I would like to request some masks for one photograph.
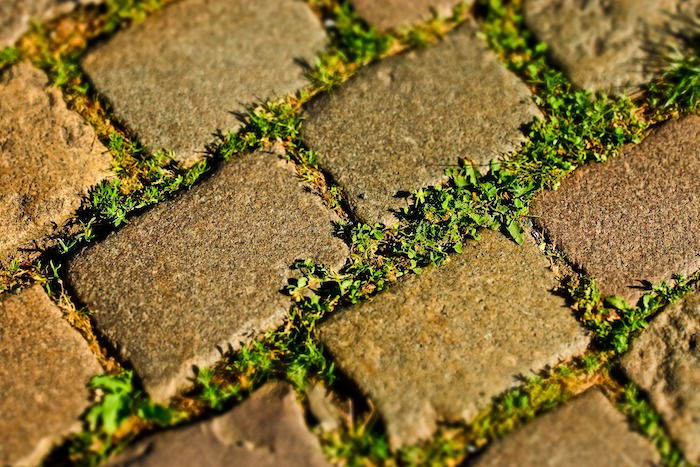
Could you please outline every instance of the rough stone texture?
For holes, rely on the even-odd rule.
[[[310,61],[325,44],[325,34],[319,22],[305,3],[297,0],[183,0],[165,8],[146,21],[118,34],[106,44],[89,54],[82,64],[96,86],[112,103],[117,116],[141,138],[142,142],[153,150],[172,149],[180,160],[194,160],[214,138],[215,130],[237,129],[241,124],[231,112],[244,112],[247,105],[292,92],[307,84],[300,61]]]
[[[474,465],[478,467],[501,466],[593,467],[606,466],[626,466],[630,467],[660,465],[658,453],[650,443],[640,435],[631,431],[624,415],[617,411],[598,389],[590,389],[585,393],[554,412],[549,413],[531,422],[491,447]]]
[[[195,467],[216,467],[227,465],[270,467],[285,466],[313,467],[329,465],[322,454],[318,441],[308,430],[305,423],[303,410],[290,386],[282,383],[269,383],[251,395],[250,399],[228,412],[210,421],[202,422],[184,428],[161,433],[143,441],[116,459],[109,465],[130,466],[168,466],[183,465]]]
[[[395,447],[429,437],[435,431],[437,420],[468,421],[495,396],[518,383],[516,377],[536,371],[583,352],[589,340],[563,300],[549,291],[556,283],[546,261],[530,237],[521,248],[499,233],[487,231],[480,242],[470,242],[462,254],[454,256],[448,264],[408,279],[365,303],[335,314],[320,326],[321,337],[340,366],[375,403],[387,424],[391,444]]]
[[[31,20],[45,21],[59,15],[71,11],[76,5],[81,4],[100,3],[104,0],[2,0],[0,3],[0,48],[12,45],[27,29]]]
[[[604,295],[619,295],[634,303],[643,294],[638,281],[645,280],[655,283],[670,279],[673,274],[690,274],[700,267],[700,117],[695,116],[665,124],[641,143],[624,148],[620,155],[603,164],[592,164],[578,170],[566,179],[557,191],[544,192],[535,202],[532,210],[536,221],[576,265],[598,280]]]
[[[101,367],[83,339],[63,318],[60,310],[53,304],[40,286],[36,285],[17,294],[0,296],[0,414],[0,465],[37,465],[55,442],[80,426],[78,419],[89,404],[89,394],[86,386],[91,376],[102,372]]]
[[[69,278],[78,299],[95,311],[94,320],[97,327],[134,366],[152,397],[162,401],[186,384],[192,365],[210,365],[219,358],[218,346],[225,350],[262,332],[280,325],[289,308],[289,299],[280,292],[291,275],[289,267],[296,259],[312,258],[338,268],[348,252],[345,243],[332,236],[334,219],[317,196],[305,191],[290,163],[269,154],[258,153],[240,158],[225,165],[208,180],[176,199],[159,205],[134,220],[124,229],[83,252],[69,264]]]
[[[581,87],[608,92],[624,92],[633,90],[649,81],[654,72],[650,67],[663,49],[674,42],[674,31],[691,29],[680,18],[696,18],[700,2],[699,0],[525,0],[525,17],[527,25],[535,32],[539,39],[548,43],[553,56],[563,67],[574,83]]]
[[[700,373],[700,295],[696,293],[679,303],[662,312],[633,344],[631,351],[623,360],[623,366],[631,378],[648,392],[655,408],[660,412],[672,436],[679,444],[685,454],[692,463],[700,464]]]
[[[352,0],[352,4],[360,16],[378,29],[384,31],[404,26],[409,26],[420,21],[430,19],[435,12],[442,17],[450,16],[453,8],[460,4],[461,0],[384,0],[380,1],[374,0]]]
[[[516,149],[523,139],[521,126],[531,122],[538,114],[527,87],[501,65],[496,58],[482,43],[473,24],[469,23],[460,27],[439,44],[417,51],[389,58],[363,71],[336,91],[312,101],[308,109],[308,118],[303,129],[303,136],[310,147],[318,151],[321,163],[347,192],[350,203],[360,218],[367,222],[395,222],[388,209],[404,206],[406,201],[394,199],[397,193],[439,183],[443,180],[445,167],[456,164],[459,158],[470,159],[485,167],[491,159]]]
[[[0,75],[0,213],[0,261],[16,254],[18,248],[27,243],[50,234],[71,216],[80,205],[81,197],[107,174],[110,158],[105,149],[97,139],[92,128],[86,125],[79,116],[68,110],[59,90],[48,86],[47,76],[27,63],[21,63]]]

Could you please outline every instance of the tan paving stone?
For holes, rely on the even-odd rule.
[[[390,211],[406,205],[406,201],[395,197],[401,192],[407,192],[444,181],[444,168],[457,164],[460,158],[473,160],[485,170],[491,160],[515,150],[524,139],[521,127],[532,122],[539,114],[528,89],[517,77],[505,69],[492,52],[488,51],[477,34],[476,25],[469,23],[461,26],[439,44],[417,51],[388,58],[364,70],[335,91],[321,96],[310,103],[302,134],[308,145],[319,153],[320,163],[347,192],[349,203],[360,218],[367,223],[381,222],[390,224],[396,221]]]
[[[68,110],[59,90],[50,86],[44,73],[24,61],[0,75],[0,213],[0,261],[15,256],[19,248],[50,235],[74,214],[88,190],[107,175],[110,164],[110,156],[93,131],[78,115]]]
[[[310,62],[325,45],[326,37],[321,24],[304,2],[296,0],[182,0],[166,7],[145,21],[119,33],[102,46],[95,49],[85,58],[83,65],[98,90],[112,103],[116,114],[151,150],[172,149],[177,159],[191,161],[201,157],[206,145],[214,141],[214,131],[239,128],[240,123],[233,113],[245,111],[247,105],[285,95],[307,85],[302,61]]]
[[[320,198],[305,189],[291,165],[270,154],[256,153],[228,162],[206,181],[175,199],[161,204],[133,220],[122,230],[82,252],[68,266],[68,278],[78,299],[94,311],[93,318],[97,328],[119,351],[124,360],[131,362],[151,396],[157,400],[165,400],[187,384],[194,365],[207,366],[221,358],[217,348],[227,350],[280,325],[288,313],[290,299],[280,292],[291,276],[290,266],[295,260],[312,258],[335,267],[341,267],[347,254],[347,246],[332,234],[335,217],[322,204]]]
[[[543,193],[534,203],[532,210],[536,222],[577,267],[598,280],[603,295],[620,295],[634,304],[643,293],[639,281],[659,282],[670,279],[673,274],[691,274],[700,267],[700,117],[693,116],[664,124],[653,132],[641,144],[624,147],[618,156],[602,164],[591,164],[580,169],[564,180],[558,190]]]
[[[461,3],[461,0],[352,0],[352,4],[361,17],[381,31],[408,26],[431,18],[436,12],[439,17],[449,17],[456,6]],[[464,3],[470,4],[473,2],[469,1]]]
[[[420,275],[409,278],[365,303],[337,312],[319,326],[321,338],[341,368],[375,404],[387,425],[391,444],[395,447],[428,438],[434,432],[438,421],[467,421],[488,404],[493,397],[518,384],[518,377],[542,370],[547,366],[582,353],[590,341],[563,300],[549,292],[556,283],[547,261],[529,237],[521,248],[498,232],[485,232],[481,241],[468,243],[461,254],[453,256],[448,264],[438,268],[428,268]]]
[[[87,384],[91,376],[101,373],[102,369],[83,338],[63,319],[61,311],[53,304],[40,286],[36,285],[15,295],[7,294],[0,296],[0,414],[0,465],[37,465],[52,446],[68,434],[80,428],[79,417],[89,404],[89,394]]]

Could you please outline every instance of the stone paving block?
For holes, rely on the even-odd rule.
[[[360,16],[379,30],[383,31],[411,25],[420,21],[430,19],[435,12],[441,17],[449,17],[456,6],[461,3],[461,0],[385,0],[381,1],[373,0],[352,0],[352,5]],[[467,5],[473,2],[468,0]]]
[[[397,447],[427,438],[434,432],[438,421],[467,421],[499,394],[519,383],[517,378],[582,353],[590,341],[563,300],[549,292],[556,283],[547,261],[530,237],[521,248],[499,233],[487,231],[480,242],[471,242],[447,264],[439,268],[428,268],[421,275],[409,278],[369,301],[334,314],[320,326],[320,337],[340,366],[375,403],[386,422],[392,446]]]
[[[640,435],[631,431],[624,415],[618,411],[598,389],[591,389],[557,410],[541,416],[490,447],[484,455],[474,463],[475,467],[503,466],[524,467],[534,466],[561,467],[569,466],[577,467],[622,466],[630,467],[660,465],[659,455],[651,443]]]
[[[61,311],[53,304],[40,286],[36,285],[17,294],[0,296],[0,414],[0,465],[39,465],[42,457],[63,437],[80,428],[79,417],[89,404],[89,394],[87,384],[91,376],[102,373],[102,369],[83,338],[63,319]]]
[[[0,3],[0,48],[13,45],[16,40],[29,28],[30,20],[47,21],[59,15],[70,12],[76,5],[85,4],[101,3],[104,0],[2,0]]]
[[[151,150],[172,149],[178,159],[191,161],[200,156],[206,145],[213,142],[215,130],[237,129],[241,124],[233,113],[244,112],[248,105],[296,91],[306,85],[302,61],[312,62],[316,52],[323,49],[326,38],[322,25],[304,2],[293,0],[183,0],[163,9],[144,22],[121,32],[86,57],[83,66],[99,91],[112,103],[115,113]]]
[[[406,200],[396,199],[398,193],[414,190],[443,181],[445,167],[457,164],[459,158],[469,159],[486,168],[491,159],[515,150],[524,139],[521,127],[531,122],[539,114],[527,87],[501,65],[493,53],[488,51],[477,34],[476,27],[470,23],[460,27],[440,43],[424,49],[389,58],[364,70],[337,90],[313,100],[308,107],[307,120],[303,128],[303,136],[310,147],[318,151],[321,164],[346,191],[351,205],[360,218],[368,223],[381,222],[392,224],[395,220],[389,211],[406,205]]]
[[[209,179],[176,199],[161,204],[133,220],[127,227],[78,255],[69,265],[68,277],[78,299],[94,310],[94,320],[97,327],[134,367],[143,380],[147,391],[157,400],[165,400],[186,384],[193,365],[204,366],[214,363],[220,357],[217,346],[225,350],[281,324],[289,309],[290,299],[280,292],[291,275],[289,267],[295,260],[311,258],[339,268],[347,254],[347,247],[340,239],[333,237],[333,217],[317,196],[305,190],[291,164],[269,154],[256,153],[227,163]]]
[[[630,378],[647,391],[655,408],[660,412],[672,436],[692,463],[700,464],[700,373],[700,295],[695,293],[681,302],[671,306],[662,312],[633,344],[630,352],[623,360],[623,366]]]
[[[525,0],[525,23],[535,32],[539,39],[548,43],[553,57],[565,70],[576,85],[598,91],[615,92],[629,92],[648,82],[653,76],[653,64],[659,58],[663,47],[679,43],[674,36],[675,30],[690,30],[681,18],[695,18],[700,10],[700,0]]]
[[[598,280],[603,295],[619,295],[634,303],[643,294],[638,281],[645,280],[655,283],[670,279],[673,274],[690,274],[700,268],[700,159],[700,117],[693,116],[667,123],[650,134],[642,143],[625,147],[618,156],[603,164],[591,164],[578,170],[566,179],[558,190],[543,193],[533,204],[532,212],[537,223],[576,266]]]
[[[92,128],[85,124],[79,116],[68,110],[59,90],[48,85],[47,77],[39,70],[24,61],[0,75],[0,213],[0,260],[14,255],[19,247],[51,234],[73,214],[80,205],[82,196],[93,186],[106,176],[110,165],[110,156],[97,138]]]
[[[246,401],[228,412],[209,421],[201,422],[190,426],[161,433],[142,441],[109,464],[115,466],[137,466],[168,467],[178,465],[197,467],[217,467],[225,465],[268,467],[286,466],[291,467],[316,467],[329,465],[323,455],[318,441],[307,428],[303,411],[292,388],[287,383],[269,383],[257,391]]]

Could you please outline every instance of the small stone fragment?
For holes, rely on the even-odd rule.
[[[525,22],[537,35],[538,39],[547,43],[555,60],[559,62],[576,85],[593,90],[617,93],[634,91],[652,78],[659,60],[674,45],[679,47],[678,35],[692,30],[692,19],[699,17],[700,0],[525,0]]]
[[[53,304],[40,286],[36,285],[15,295],[7,294],[0,296],[0,415],[0,465],[38,465],[54,444],[70,433],[80,429],[79,417],[89,404],[88,380],[103,371],[82,337],[63,319],[61,311]]]
[[[517,378],[582,353],[590,342],[563,299],[549,292],[557,282],[548,268],[548,263],[529,237],[523,246],[518,246],[499,233],[486,231],[481,241],[468,243],[463,253],[453,256],[450,262],[439,268],[428,268],[420,275],[409,278],[366,302],[334,314],[320,326],[320,337],[340,366],[375,403],[387,425],[391,444],[395,447],[416,442],[432,435],[438,421],[459,422],[468,421],[494,397],[518,383]]]
[[[577,170],[565,179],[558,190],[545,192],[534,202],[532,210],[535,221],[578,268],[598,280],[603,295],[619,295],[634,304],[645,291],[639,287],[642,281],[649,281],[655,284],[670,279],[673,274],[691,274],[700,268],[700,159],[700,117],[692,116],[664,124],[639,144],[625,147],[618,156],[602,164],[590,164]]]
[[[341,423],[341,412],[332,399],[332,395],[322,383],[316,382],[307,389],[306,393],[311,414],[316,418],[322,430],[325,432],[333,431],[339,428]]]
[[[472,160],[485,170],[492,159],[515,150],[525,138],[520,128],[533,121],[539,114],[527,87],[501,65],[495,55],[487,49],[478,37],[475,25],[471,23],[461,26],[440,43],[424,49],[388,58],[366,69],[332,93],[322,95],[310,103],[302,134],[308,145],[319,153],[320,163],[347,192],[349,202],[360,219],[368,223],[382,222],[390,225],[396,221],[389,211],[406,205],[406,200],[396,199],[399,194],[443,182],[445,168],[457,164],[460,158]]]
[[[575,467],[624,466],[630,467],[659,465],[660,460],[659,455],[651,443],[640,435],[631,431],[623,414],[617,411],[614,407],[598,389],[591,389],[557,410],[541,416],[490,447],[484,455],[474,463],[475,467],[528,466],[570,466]]]
[[[352,5],[361,17],[381,31],[408,26],[423,20],[429,20],[436,12],[439,17],[449,17],[456,6],[461,3],[471,4],[471,1],[465,2],[458,0],[384,0],[380,1],[374,0],[352,0]]]
[[[690,462],[694,464],[700,464],[700,377],[700,294],[694,293],[681,302],[670,306],[654,319],[649,328],[633,343],[631,351],[624,358],[622,364],[631,379],[647,391],[654,406],[661,415],[671,435],[675,439]]]
[[[305,2],[294,0],[183,0],[167,6],[145,21],[119,33],[107,43],[88,54],[83,65],[98,90],[110,100],[117,116],[152,150],[171,149],[179,160],[193,161],[200,157],[208,144],[214,141],[214,132],[240,128],[240,123],[234,113],[244,113],[248,105],[282,96],[300,89],[307,84],[302,62],[311,62],[317,52],[323,49],[326,39],[322,26]]]
[[[291,164],[269,154],[257,153],[230,161],[204,182],[173,200],[161,204],[133,220],[122,230],[82,252],[69,264],[68,277],[77,297],[91,309],[97,328],[121,353],[124,360],[131,362],[152,398],[163,401],[187,384],[194,365],[208,367],[221,357],[217,347],[225,351],[280,325],[288,313],[290,299],[280,292],[291,276],[290,267],[295,260],[312,258],[334,267],[341,267],[347,254],[347,246],[332,234],[334,217],[323,205],[319,197],[305,190]]]
[[[309,432],[305,422],[303,410],[297,401],[295,393],[287,383],[269,383],[257,391],[246,401],[228,412],[209,421],[198,423],[190,426],[161,433],[143,441],[115,459],[110,465],[121,466],[167,467],[178,465],[197,467],[217,467],[225,465],[268,467],[286,466],[291,467],[308,467],[328,466],[317,439]]]
[[[100,3],[104,0],[2,0],[0,3],[0,48],[13,45],[18,38],[28,29],[31,20],[47,21],[55,17],[69,12],[79,4]]]
[[[3,72],[0,78],[0,214],[0,261],[16,256],[18,249],[35,240],[39,240],[51,234],[75,213],[89,189],[106,176],[110,165],[110,157],[90,126],[85,124],[78,115],[68,110],[59,90],[50,86],[45,74],[25,61]]]

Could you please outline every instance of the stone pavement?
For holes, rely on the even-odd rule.
[[[513,178],[491,169],[491,163],[532,149],[528,135],[554,128],[547,141],[577,126],[556,109],[582,94],[547,95],[547,86],[522,80],[537,64],[527,52],[514,58],[489,42],[485,11],[501,3],[446,0],[329,1],[273,0],[80,1],[6,0],[0,4],[0,45],[14,45],[20,57],[0,72],[0,465],[24,465],[110,462],[114,465],[460,465],[656,465],[669,459],[659,431],[691,462],[700,463],[700,330],[700,301],[696,283],[700,261],[700,116],[671,114],[636,95],[628,120],[658,111],[639,144],[626,144],[619,119],[606,129],[619,137],[619,154],[604,163],[589,163],[566,175],[558,190],[538,190],[528,213],[530,182],[569,164],[565,150],[554,169],[541,159],[508,166]],[[659,73],[649,45],[672,45],[700,7],[696,0],[627,1],[512,1],[535,37],[548,43],[550,58],[578,88],[631,94]],[[686,288],[660,294],[680,301],[667,305],[645,298],[636,313],[655,312],[649,319],[609,309],[599,314],[602,329],[635,325],[631,349],[625,356],[606,348],[599,330],[587,329],[566,285],[584,275],[596,280],[603,297],[618,295],[635,305],[649,283],[659,284],[679,274],[692,278]],[[637,419],[617,405],[626,383],[637,386],[659,422],[652,437],[641,436]],[[117,228],[98,214],[94,198],[111,193],[114,206],[164,198],[153,207],[130,212],[127,225]],[[126,394],[86,388],[106,360],[110,376],[129,368],[137,376]],[[172,427],[138,403],[146,399],[171,406]],[[166,181],[191,176],[207,168],[195,185],[171,196]],[[237,113],[280,98],[285,102],[258,110],[243,134]],[[394,41],[365,64],[361,58],[382,38],[377,31],[388,31]],[[124,157],[113,141],[125,139],[145,145],[145,152]],[[32,21],[46,21],[63,15],[65,22],[51,23],[17,43]],[[316,82],[325,73],[349,78],[330,90]],[[292,266],[300,259],[318,263],[310,280]],[[413,202],[419,219],[402,219],[394,213]],[[421,31],[432,26],[445,35],[424,45]],[[145,188],[120,186],[137,168]],[[161,149],[174,151],[172,165],[149,156]],[[605,151],[581,135],[581,145],[594,157]],[[68,228],[95,221],[95,237]],[[524,229],[522,240],[507,222],[514,217]],[[460,5],[467,13],[463,19],[445,19]],[[116,424],[109,429],[95,421],[96,413]],[[556,388],[545,398],[530,387]],[[81,248],[53,249],[62,240]],[[96,37],[83,45],[72,34]],[[229,131],[219,150],[210,144]],[[457,225],[459,243],[446,227]]]

